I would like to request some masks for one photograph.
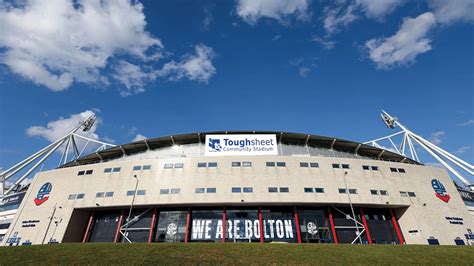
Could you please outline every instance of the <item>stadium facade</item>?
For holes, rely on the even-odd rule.
[[[197,133],[160,137],[117,146],[81,157],[56,169],[37,173],[33,180],[3,241],[3,245],[16,245],[79,242],[267,242],[320,243],[408,244],[433,244],[452,245],[473,244],[473,219],[446,170],[421,164],[404,156],[382,149],[351,141],[314,135],[263,131]]]

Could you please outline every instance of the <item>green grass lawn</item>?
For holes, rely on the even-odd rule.
[[[371,245],[291,244],[234,244],[230,243],[224,244],[193,243],[187,244],[65,244],[36,246],[0,247],[0,264],[48,264],[148,264],[152,263],[169,264],[271,264],[367,264],[443,264],[474,265],[474,247],[464,246],[441,246]]]

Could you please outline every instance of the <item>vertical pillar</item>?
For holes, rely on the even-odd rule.
[[[188,208],[188,211],[186,221],[186,228],[185,239],[185,243],[189,242],[188,241],[189,233],[190,228],[189,228],[191,216],[191,208]]]
[[[151,222],[150,227],[148,239],[148,243],[151,243],[152,241],[153,232],[156,218],[156,208],[154,208]]]
[[[264,239],[263,222],[263,217],[261,209],[261,207],[259,207],[258,212],[259,221],[260,233],[260,243],[264,243]]]
[[[366,219],[364,215],[363,208],[360,208],[361,218],[364,226],[368,241],[368,244],[373,244],[372,241],[371,235],[370,232]]]
[[[328,207],[329,220],[332,234],[333,236],[334,243],[337,244],[339,243],[337,238],[336,231],[335,227],[332,213],[331,208],[332,207]]]
[[[294,210],[294,215],[296,230],[297,239],[297,243],[301,243],[301,235],[299,221],[298,213],[295,205]]]
[[[82,243],[86,243],[88,241],[89,231],[90,231],[94,216],[94,211],[92,211],[89,217],[88,226],[87,224],[86,230],[83,237]]]
[[[389,208],[392,219],[392,222],[398,238],[400,243],[400,244],[404,244],[405,242],[402,234],[400,229],[396,218],[392,209],[390,209]]]
[[[120,229],[122,225],[124,215],[125,211],[126,210],[122,209],[121,214],[120,214],[118,223],[115,234],[114,239],[114,243],[117,243],[119,237]]]
[[[222,226],[223,233],[222,238],[223,236],[222,241],[224,244],[226,240],[226,209],[227,208],[223,207],[223,211]]]

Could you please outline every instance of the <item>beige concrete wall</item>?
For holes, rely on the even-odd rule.
[[[25,241],[29,240],[36,244],[40,244],[44,237],[48,223],[55,205],[60,206],[55,215],[63,220],[58,226],[53,237],[60,240],[64,234],[73,210],[77,208],[92,208],[130,205],[132,197],[126,195],[126,191],[135,189],[134,173],[139,177],[139,189],[146,189],[146,196],[136,196],[135,205],[165,205],[169,204],[187,206],[193,205],[226,204],[245,204],[274,205],[293,204],[348,204],[348,195],[338,193],[338,188],[344,188],[344,173],[347,172],[346,179],[348,188],[358,189],[358,195],[351,195],[352,203],[359,206],[409,207],[399,220],[407,244],[427,244],[427,238],[434,236],[443,244],[452,245],[456,237],[464,238],[468,228],[474,229],[473,221],[446,171],[438,168],[364,159],[332,158],[324,157],[266,156],[248,157],[190,157],[163,159],[125,160],[51,170],[37,174],[5,239],[15,232]],[[433,177],[441,180],[451,197],[448,204],[436,198],[431,184]],[[33,201],[39,189],[46,182],[51,182],[53,186],[49,200],[40,206],[35,206]],[[218,191],[214,194],[195,194],[195,187],[215,187]],[[181,188],[179,195],[159,195],[161,188]],[[321,187],[326,190],[324,194],[304,193],[304,187]],[[253,187],[253,193],[231,193],[231,187]],[[268,187],[289,187],[290,193],[268,193]],[[218,162],[218,168],[197,168],[197,162]],[[231,166],[232,161],[250,161],[254,165],[248,168]],[[164,169],[164,163],[184,163],[184,169]],[[444,217],[458,217],[464,219],[464,225],[453,225]],[[35,227],[22,228],[22,220],[40,220]],[[301,168],[299,162],[319,162],[319,168]],[[151,164],[151,171],[132,171],[132,166]],[[96,192],[114,191],[113,198],[96,198]],[[286,167],[266,167],[266,161],[286,162]],[[388,190],[389,196],[371,195],[369,189]],[[69,194],[85,193],[85,198],[81,200],[68,200]],[[350,169],[332,169],[332,163],[350,164]],[[401,197],[399,191],[409,191],[417,193],[415,198]],[[120,173],[104,173],[103,169],[109,167],[121,167]],[[93,175],[78,176],[77,171],[94,169]],[[378,166],[380,171],[364,171],[362,165]],[[391,173],[389,167],[405,168],[406,173]],[[46,242],[50,239],[54,229],[54,222],[46,235]],[[410,236],[408,230],[420,230],[419,236]]]

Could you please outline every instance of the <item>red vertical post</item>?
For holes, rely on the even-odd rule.
[[[301,243],[301,235],[299,221],[298,213],[295,205],[294,210],[294,216],[296,229],[297,239],[297,243]]]
[[[114,239],[114,243],[117,243],[119,235],[120,230],[122,223],[124,215],[125,210],[122,209],[121,214],[120,214],[118,223],[115,234]]]
[[[86,230],[83,237],[82,243],[86,243],[88,239],[89,234],[89,230],[90,231],[94,216],[94,211],[92,211],[89,218],[88,224],[86,228]]]
[[[263,222],[263,217],[261,209],[261,207],[259,207],[258,212],[259,221],[260,233],[260,243],[264,243],[264,239]]]
[[[185,239],[185,243],[189,242],[188,241],[189,233],[190,228],[189,228],[191,216],[191,208],[188,208],[188,211],[186,221],[186,228]]]
[[[329,220],[332,233],[333,237],[334,243],[337,244],[339,243],[337,238],[336,231],[335,227],[332,213],[331,208],[332,207],[328,207]]]
[[[361,217],[366,233],[368,241],[368,244],[373,244],[372,241],[372,240],[369,228],[365,217],[363,212],[363,208],[360,208]]]
[[[151,222],[150,227],[148,239],[148,243],[151,243],[152,241],[153,231],[155,223],[156,217],[156,208],[154,208]]]
[[[402,234],[400,229],[396,218],[392,209],[389,209],[392,217],[392,222],[398,238],[400,243],[400,244],[404,244],[405,242]]]
[[[223,233],[222,238],[223,236],[222,241],[224,244],[226,240],[226,209],[227,208],[223,207],[223,211],[222,226]]]

